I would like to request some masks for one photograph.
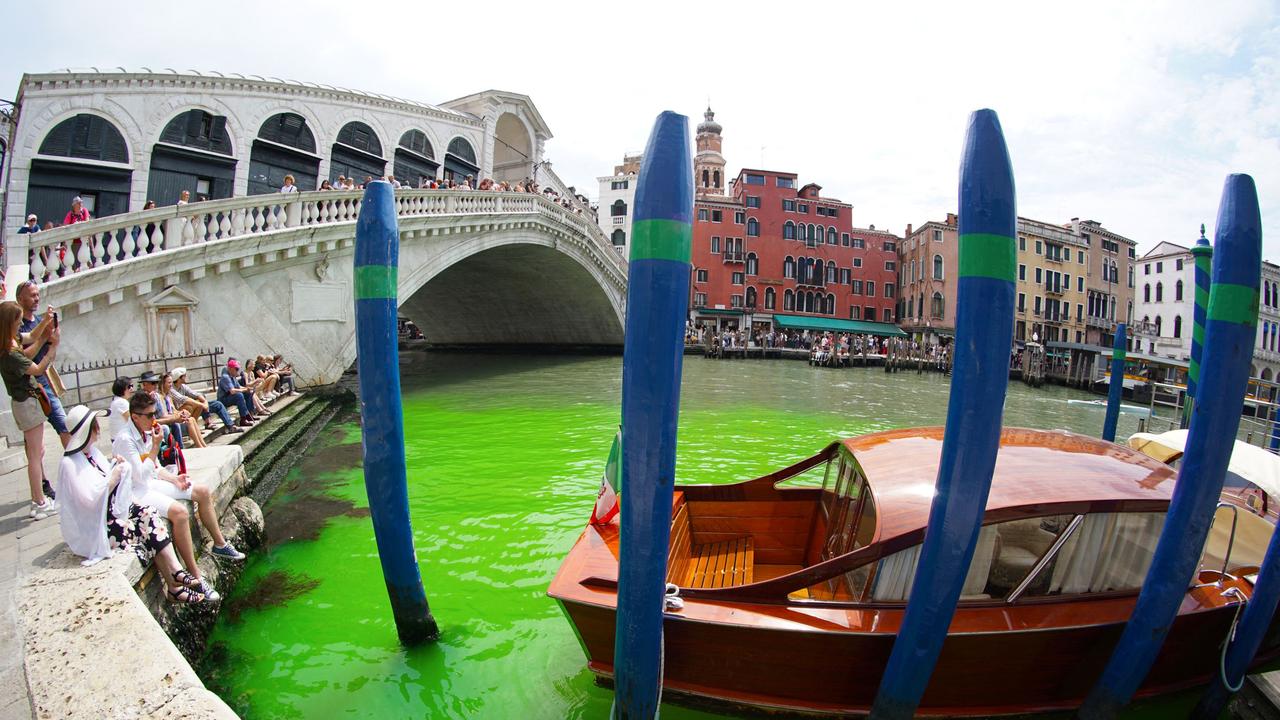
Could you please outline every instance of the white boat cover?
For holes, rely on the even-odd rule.
[[[1275,498],[1280,498],[1280,457],[1260,447],[1236,440],[1227,471],[1256,486]],[[1162,462],[1166,462],[1182,454],[1185,448],[1189,431],[1182,429],[1161,433],[1135,433],[1128,440],[1128,446]]]

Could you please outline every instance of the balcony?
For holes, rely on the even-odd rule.
[[[723,261],[724,264],[733,263],[745,263],[745,254],[741,251],[731,250],[727,250],[722,253]]]
[[[1116,322],[1103,317],[1089,315],[1085,318],[1086,326],[1099,328],[1109,333],[1114,331],[1116,327]]]
[[[612,224],[616,226],[620,226],[625,224],[626,218],[625,216],[612,216]]]
[[[1063,293],[1063,289],[1061,285],[1052,285],[1046,284],[1044,289],[1047,295],[1054,295],[1061,296]]]

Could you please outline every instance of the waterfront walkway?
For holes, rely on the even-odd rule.
[[[30,499],[25,463],[17,469],[0,475],[0,601],[3,605],[3,615],[0,619],[0,720],[30,720],[53,715],[35,713],[30,684],[25,671],[26,651],[24,637],[32,631],[20,625],[19,617],[22,586],[34,575],[55,565],[60,573],[64,564],[68,575],[85,576],[114,572],[118,566],[138,566],[130,552],[86,569],[71,561],[62,538],[58,514],[37,522],[29,518]],[[48,609],[34,614],[51,626],[39,633],[44,636],[72,629],[55,627],[71,620],[69,606],[90,592],[89,584],[74,583],[43,584],[41,591],[56,594],[48,597]],[[67,693],[70,705],[80,704],[87,717],[130,717],[128,708],[112,714],[85,704],[91,695],[100,698],[122,680],[103,677],[78,681],[74,692]],[[54,482],[63,451],[56,433],[46,427],[44,468],[46,477]],[[74,646],[101,647],[106,633],[81,632],[57,642],[57,650],[66,653]],[[275,426],[269,419],[244,433],[232,435],[220,434],[208,442],[212,446],[225,446],[261,434],[260,428]],[[179,664],[162,675],[163,681],[178,684],[182,681]],[[271,407],[273,414],[303,396],[282,396]],[[86,598],[108,604],[137,600],[133,598]],[[188,450],[188,458],[194,475],[200,450]],[[174,662],[186,663],[176,649],[169,645]],[[46,684],[69,681],[64,677],[40,679]],[[100,447],[110,456],[110,444],[100,439]],[[122,688],[128,686],[129,671],[124,671]],[[143,708],[136,708],[134,714],[147,714]],[[189,679],[198,680],[188,666]],[[164,660],[164,654],[156,651],[157,658]],[[162,632],[157,624],[154,631]]]

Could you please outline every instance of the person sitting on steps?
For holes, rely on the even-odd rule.
[[[209,425],[213,414],[217,414],[223,423],[225,432],[229,434],[242,432],[232,420],[224,404],[217,400],[209,401],[200,393],[192,389],[187,382],[187,370],[183,367],[177,367],[171,371],[169,375],[172,380],[173,386],[170,392],[170,396],[179,407],[199,416]]]
[[[200,581],[199,591],[212,601],[219,598],[217,592],[202,579],[195,557],[188,510],[183,501],[195,500],[200,523],[214,540],[212,552],[216,559],[238,561],[245,558],[223,535],[217,521],[216,508],[209,487],[203,483],[193,483],[185,473],[177,474],[159,465],[156,456],[159,450],[162,427],[155,422],[156,400],[150,393],[138,392],[130,400],[130,420],[125,429],[113,442],[113,450],[130,465],[134,503],[151,507],[168,517],[173,526],[173,539],[182,562]]]

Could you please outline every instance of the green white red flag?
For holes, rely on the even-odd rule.
[[[591,517],[590,524],[608,524],[620,510],[619,499],[621,487],[620,479],[621,473],[621,430],[619,429],[613,441],[604,470],[601,485]]]

